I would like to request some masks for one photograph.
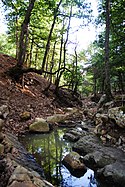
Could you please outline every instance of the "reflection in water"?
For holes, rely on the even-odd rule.
[[[71,174],[61,162],[62,161],[64,156],[72,150],[71,147],[71,143],[64,141],[63,137],[64,131],[59,129],[47,134],[31,134],[21,138],[21,141],[24,145],[28,152],[29,152],[33,155],[37,162],[41,165],[44,170],[45,175],[47,180],[57,187],[97,187],[96,182],[94,178],[94,173],[92,170],[88,169],[84,176],[77,178],[71,175]]]

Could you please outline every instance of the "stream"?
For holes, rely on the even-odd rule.
[[[25,147],[28,152],[32,154],[38,164],[40,164],[44,171],[45,176],[47,180],[55,186],[58,187],[98,187],[97,183],[94,177],[94,171],[88,168],[86,173],[82,177],[78,178],[72,175],[71,174],[68,170],[62,163],[61,161],[62,161],[65,155],[72,151],[72,143],[70,143],[63,139],[64,132],[67,130],[62,128],[61,129],[57,128],[59,129],[56,129],[50,133],[44,134],[29,134],[25,136],[22,136],[20,140],[21,142]]]

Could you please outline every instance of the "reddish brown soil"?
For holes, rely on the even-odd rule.
[[[60,91],[60,98],[56,97],[53,93],[54,89],[54,85],[52,85],[50,91],[49,90],[47,97],[43,92],[46,87],[47,87],[49,83],[46,79],[41,76],[34,73],[28,73],[24,75],[24,85],[26,85],[22,88],[21,84],[14,83],[10,77],[9,76],[8,77],[6,72],[12,67],[16,65],[16,59],[14,59],[14,58],[4,54],[0,54],[0,106],[4,104],[6,104],[9,108],[9,115],[8,115],[4,126],[4,130],[16,134],[25,132],[28,128],[28,125],[32,122],[35,117],[44,117],[44,118],[52,114],[57,113],[63,113],[63,107],[66,106],[66,107],[80,104],[82,104],[77,102],[77,98],[70,99],[71,95],[68,92]],[[27,111],[31,113],[31,119],[27,121],[23,122],[22,122],[20,118],[20,114],[25,111]]]

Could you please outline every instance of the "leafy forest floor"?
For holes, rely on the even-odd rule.
[[[4,126],[4,130],[7,132],[12,132],[17,135],[26,131],[28,127],[28,123],[29,124],[37,117],[44,117],[44,118],[51,115],[55,113],[64,113],[63,108],[68,107],[73,107],[77,106],[78,107],[82,106],[82,101],[78,98],[75,95],[73,98],[71,93],[65,90],[63,90],[59,91],[59,95],[57,97],[54,93],[54,85],[51,85],[50,89],[49,90],[45,95],[44,91],[46,87],[47,87],[49,83],[46,79],[41,77],[41,76],[34,73],[30,73],[24,74],[24,87],[23,87],[19,84],[15,83],[11,78],[7,76],[7,72],[12,66],[16,65],[16,61],[14,58],[4,54],[0,54],[0,106],[5,105],[9,106],[9,114],[6,119],[6,122]],[[31,119],[25,122],[20,120],[20,116],[24,111],[30,112],[31,116]]]

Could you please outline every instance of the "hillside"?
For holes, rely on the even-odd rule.
[[[0,54],[0,106],[4,104],[8,106],[9,106],[9,114],[7,117],[6,122],[4,128],[5,131],[11,131],[17,134],[19,133],[23,133],[27,128],[29,123],[36,117],[46,117],[49,115],[56,113],[63,113],[63,107],[72,107],[80,104],[81,106],[81,102],[76,98],[72,98],[71,94],[69,92],[61,90],[58,97],[54,95],[54,85],[51,86],[50,90],[46,96],[43,91],[47,86],[49,83],[46,79],[41,76],[34,73],[28,73],[24,75],[24,85],[23,89],[20,84],[14,83],[14,82],[6,73],[8,69],[16,64],[16,60],[14,58],[4,54]],[[22,122],[20,119],[20,115],[25,111],[30,112],[31,116],[31,119],[26,122]]]

